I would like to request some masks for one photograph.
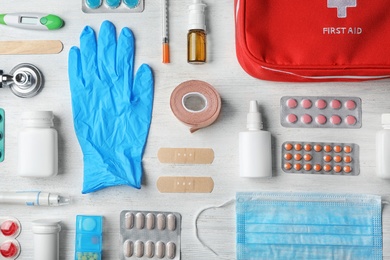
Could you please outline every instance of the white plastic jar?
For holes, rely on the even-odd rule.
[[[28,177],[51,177],[57,175],[58,171],[58,135],[53,123],[54,116],[52,111],[32,111],[30,112],[26,112],[22,114],[22,121],[23,129],[19,132],[18,145],[18,172],[19,176]]]
[[[62,221],[56,220],[48,220],[42,219],[33,221],[32,226],[32,230],[34,234],[33,238],[34,254],[34,260],[59,260],[59,232],[61,231],[61,227],[60,222]]]

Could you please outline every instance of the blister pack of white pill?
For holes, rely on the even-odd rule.
[[[121,252],[120,256],[120,260],[146,259],[168,259],[179,260],[181,257],[180,253],[181,243],[181,214],[174,212],[142,211],[137,211],[123,210],[120,215]]]
[[[144,0],[82,0],[82,11],[85,13],[132,13],[143,12],[144,8]]]

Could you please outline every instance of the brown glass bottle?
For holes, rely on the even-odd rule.
[[[188,50],[187,59],[188,63],[197,64],[205,63],[207,54],[206,47],[206,33],[204,30],[200,29],[193,29],[188,31],[187,40],[188,44],[187,49]]]
[[[188,63],[193,64],[202,64],[206,62],[206,32],[205,15],[205,11],[206,5],[200,0],[191,0],[193,1],[189,8],[189,27],[187,37],[187,59]]]

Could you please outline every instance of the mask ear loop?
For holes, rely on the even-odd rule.
[[[203,212],[204,212],[211,209],[216,209],[224,207],[233,202],[235,202],[235,198],[231,199],[218,206],[212,206],[202,209],[196,216],[195,223],[196,237],[201,244],[212,252],[217,256],[219,256],[216,252],[207,245],[206,244],[199,236],[197,223],[199,218]]]

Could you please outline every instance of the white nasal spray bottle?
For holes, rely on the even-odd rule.
[[[382,124],[383,129],[376,134],[376,170],[377,176],[383,179],[390,179],[390,145],[390,114],[382,114],[381,118]]]
[[[248,131],[242,132],[239,133],[239,144],[240,176],[243,177],[261,178],[268,177],[272,177],[272,159],[271,136],[270,132],[261,130],[263,129],[262,116],[259,112],[257,101],[251,99],[250,104],[249,112],[247,116],[247,127]]]

